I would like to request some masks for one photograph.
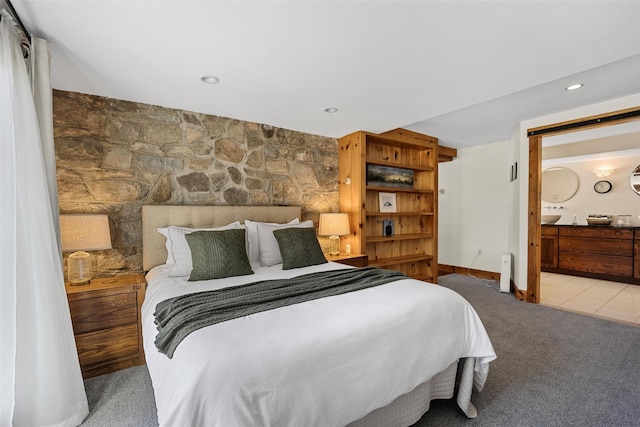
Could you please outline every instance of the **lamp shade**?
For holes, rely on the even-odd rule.
[[[318,234],[321,236],[343,236],[350,235],[349,218],[347,213],[321,213],[319,219],[319,227]]]
[[[107,215],[75,214],[73,215],[60,215],[60,222],[62,251],[95,250],[111,249],[111,241],[108,217]]]

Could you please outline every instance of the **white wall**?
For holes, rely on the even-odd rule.
[[[502,253],[508,249],[509,198],[510,186],[510,142],[501,142],[469,148],[460,149],[456,158],[452,162],[439,163],[439,186],[441,191],[438,201],[438,263],[495,272],[500,271]],[[482,249],[482,255],[477,255],[478,249]]]
[[[502,252],[506,250],[513,254],[513,280],[520,290],[527,290],[528,202],[528,170],[529,142],[526,134],[527,129],[634,107],[640,106],[640,94],[626,97],[521,122],[517,126],[509,141],[458,150],[458,157],[451,162],[439,163],[439,187],[445,191],[439,195],[439,238],[438,253],[439,263],[499,272]],[[615,188],[607,198],[598,199],[592,189],[595,177],[580,176],[585,204],[568,204],[567,207],[585,215],[589,213],[636,213],[639,207],[626,208],[626,203],[634,204],[634,200],[640,200],[640,196],[621,193],[629,188],[622,182],[629,177],[625,171],[616,172],[610,178]],[[519,177],[515,182],[509,183],[510,166],[518,161]],[[594,212],[592,205],[594,197],[598,203],[602,200],[606,201],[605,207]],[[622,195],[621,204],[608,203]],[[483,255],[474,257],[478,248],[482,248]],[[636,216],[634,225],[638,224]],[[604,209],[610,206],[609,212]]]
[[[586,217],[590,214],[601,214],[614,215],[614,225],[617,215],[632,214],[632,226],[640,226],[640,196],[631,189],[629,181],[631,173],[640,163],[640,155],[624,157],[606,158],[598,160],[583,161],[567,159],[561,161],[543,162],[543,170],[550,166],[561,166],[572,170],[578,175],[579,187],[577,192],[571,199],[561,203],[554,203],[542,202],[542,214],[559,214],[563,216],[556,224],[571,224],[575,212],[578,225],[586,225]],[[602,180],[606,180],[612,183],[613,189],[605,194],[599,194],[595,192],[593,187],[596,182]],[[615,170],[608,178],[597,178],[592,171],[603,168],[610,168]]]

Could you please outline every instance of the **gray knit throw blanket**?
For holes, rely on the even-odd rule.
[[[358,268],[312,273],[288,279],[267,280],[223,289],[196,293],[171,298],[158,304],[154,314],[158,332],[155,343],[159,351],[171,359],[178,344],[191,332],[207,326],[256,313],[316,299],[337,295],[377,286],[409,277],[400,272],[372,267]]]

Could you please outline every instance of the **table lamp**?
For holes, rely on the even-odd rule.
[[[349,218],[347,213],[321,213],[319,219],[319,227],[318,234],[321,236],[328,236],[331,240],[337,242],[333,245],[337,248],[329,253],[329,255],[339,255],[340,251],[340,247],[339,240],[340,236],[350,235]]]
[[[68,256],[68,280],[71,285],[85,285],[91,282],[91,256],[87,251],[95,250],[112,249],[111,242],[108,215],[76,214],[72,215],[60,215],[60,222],[62,251],[76,251]]]

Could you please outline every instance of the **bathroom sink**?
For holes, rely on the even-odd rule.
[[[553,224],[557,222],[561,217],[561,215],[542,215],[541,220],[542,224]]]

